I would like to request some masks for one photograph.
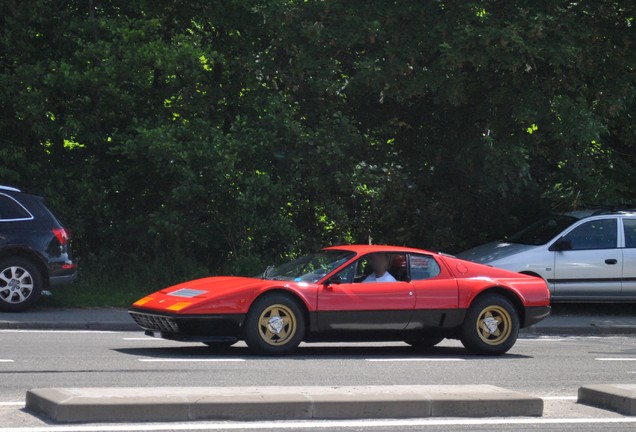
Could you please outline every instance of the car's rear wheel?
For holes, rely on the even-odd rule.
[[[512,303],[507,299],[499,295],[487,295],[477,299],[470,307],[461,328],[461,341],[465,348],[472,353],[480,355],[501,355],[505,353],[513,346],[517,339],[520,325],[517,311]]]
[[[42,290],[43,280],[41,273],[33,263],[23,258],[10,258],[0,261],[0,310],[12,312],[18,312],[26,310],[35,303],[40,296]]]
[[[434,347],[445,339],[442,337],[424,337],[426,338],[421,338],[404,341],[408,344],[416,348],[423,348]]]
[[[245,322],[244,332],[247,345],[253,352],[263,355],[283,355],[288,354],[295,350],[302,340],[305,332],[305,322],[302,310],[297,301],[287,295],[277,293],[264,296],[256,300],[250,309]]]

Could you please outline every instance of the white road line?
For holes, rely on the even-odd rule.
[[[636,358],[595,358],[595,360],[600,361],[636,361]]]
[[[98,330],[40,330],[18,329],[0,329],[0,333],[59,333],[80,334],[89,333],[100,334],[104,334],[119,333],[114,331]]]
[[[382,358],[380,359],[365,359],[366,361],[371,362],[454,362],[465,361],[465,359],[455,358],[396,358],[398,359],[392,358]]]
[[[14,360],[10,359],[0,359],[0,363],[7,363],[14,362]]]
[[[131,341],[155,341],[166,342],[167,340],[165,339],[149,337],[124,337],[126,338],[122,338],[122,340]]]
[[[84,426],[80,425],[24,427],[16,428],[0,428],[0,432],[109,432],[132,431],[176,431],[209,430],[259,430],[349,428],[399,428],[419,426],[476,426],[499,425],[556,425],[579,424],[636,424],[636,418],[632,417],[625,418],[558,418],[554,419],[536,418],[508,418],[464,419],[441,419],[369,420],[299,421],[237,422],[206,422],[147,424],[110,425],[96,425]]]
[[[247,360],[238,358],[213,358],[199,359],[195,359],[173,358],[175,359],[167,358],[154,358],[152,359],[137,359],[141,362],[243,362]]]
[[[574,401],[578,400],[578,396],[546,396],[540,398],[544,400],[545,401],[554,401],[563,400]]]

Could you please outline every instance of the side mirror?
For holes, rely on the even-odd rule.
[[[341,276],[339,275],[334,275],[325,281],[325,285],[340,284],[345,282]]]
[[[572,246],[571,241],[561,238],[551,246],[549,250],[551,251],[555,251],[559,252],[561,251],[572,250]]]

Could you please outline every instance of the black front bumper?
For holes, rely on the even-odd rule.
[[[179,315],[149,311],[137,308],[130,308],[129,312],[134,321],[145,330],[147,335],[173,340],[186,341],[213,342],[223,342],[241,339],[243,323],[245,318],[244,314],[195,315]]]

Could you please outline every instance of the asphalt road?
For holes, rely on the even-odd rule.
[[[583,385],[605,383],[633,383],[636,376],[636,339],[630,336],[521,338],[507,355],[495,358],[469,356],[457,341],[445,341],[439,347],[426,351],[416,351],[401,343],[371,344],[303,344],[295,357],[265,358],[251,355],[243,344],[221,351],[213,351],[203,345],[172,342],[145,337],[141,332],[10,330],[0,330],[0,432],[21,428],[25,431],[48,430],[97,430],[89,426],[85,429],[51,428],[47,423],[21,410],[27,390],[40,387],[181,386],[300,386],[490,384],[542,397],[545,401],[544,417],[536,419],[496,419],[424,419],[398,422],[328,422],[261,424],[192,423],[166,426],[170,430],[191,430],[199,424],[203,430],[226,430],[230,427],[240,430],[311,430],[327,427],[331,430],[527,430],[616,430],[636,428],[636,418],[629,418],[607,411],[576,404],[577,389]],[[131,430],[132,426],[117,425],[105,430]],[[156,426],[140,425],[137,430],[159,430]]]

